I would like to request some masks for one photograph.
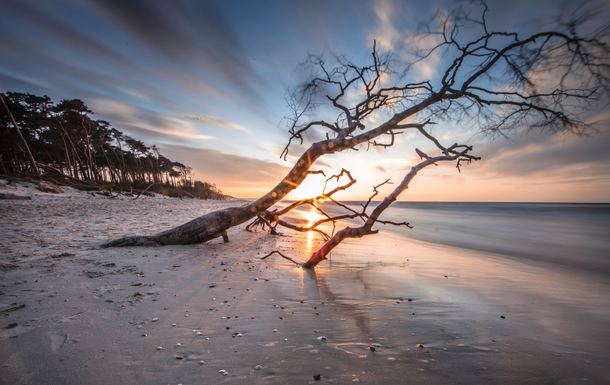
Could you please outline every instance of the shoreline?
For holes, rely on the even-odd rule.
[[[217,239],[202,245],[100,249],[98,245],[114,236],[163,230],[223,205],[238,202],[167,199],[118,200],[80,195],[76,197],[35,197],[30,201],[0,201],[2,227],[13,227],[0,237],[2,268],[0,272],[0,384],[137,383],[163,384],[220,383],[317,383],[313,376],[320,373],[320,382],[394,384],[409,378],[412,383],[431,384],[582,382],[601,383],[610,381],[605,366],[609,359],[610,279],[546,265],[533,266],[491,254],[406,239],[389,231],[345,243],[314,271],[300,270],[278,256],[262,261],[260,257],[275,249],[301,258],[320,241],[292,233],[283,237],[243,231],[243,225],[229,232],[230,244]]]

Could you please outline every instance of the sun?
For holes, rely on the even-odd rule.
[[[324,187],[324,180],[321,178],[317,178],[310,176],[295,189],[286,196],[286,200],[299,200],[313,198],[322,194],[322,191]]]

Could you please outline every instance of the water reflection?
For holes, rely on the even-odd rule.
[[[304,212],[304,216],[308,221],[306,227],[312,226],[319,217],[314,206],[310,206],[310,210],[308,212]],[[314,252],[313,247],[315,232],[313,231],[308,231],[307,234],[305,249],[305,254],[310,254]]]

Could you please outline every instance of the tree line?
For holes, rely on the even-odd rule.
[[[225,199],[222,191],[213,183],[194,180],[193,168],[163,156],[156,145],[148,146],[116,129],[108,121],[91,119],[92,112],[84,102],[78,99],[63,100],[56,105],[48,96],[39,96],[28,93],[8,92],[0,95],[7,108],[0,110],[0,173],[16,177],[39,174],[39,170],[45,175],[61,177],[112,188],[123,191],[142,189],[155,183],[154,190],[172,195],[188,195],[206,199]]]

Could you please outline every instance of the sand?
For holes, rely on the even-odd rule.
[[[61,194],[39,192],[34,186],[16,188],[0,181],[0,192],[32,197],[28,200],[0,200],[0,384],[210,384],[227,383],[262,384],[355,383],[471,384],[610,383],[610,331],[610,278],[604,275],[587,274],[545,264],[508,260],[492,254],[407,240],[390,231],[344,244],[315,271],[306,271],[277,256],[262,261],[260,257],[276,249],[301,261],[320,241],[301,233],[281,237],[243,231],[243,227],[229,230],[230,244],[218,239],[203,245],[101,249],[99,244],[123,235],[151,233],[167,229],[215,209],[245,203],[237,201],[217,202],[155,197],[135,200],[125,197],[113,199],[67,189]]]

